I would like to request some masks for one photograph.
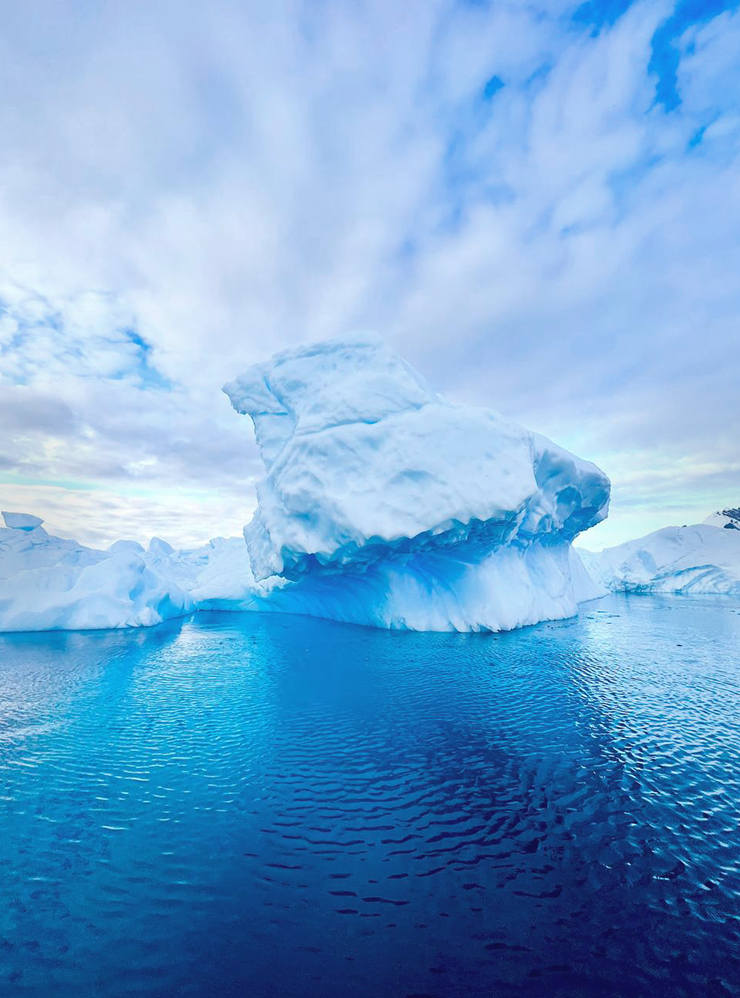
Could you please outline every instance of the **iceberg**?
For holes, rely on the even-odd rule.
[[[51,536],[42,526],[43,520],[30,514],[2,513],[6,527],[0,529],[0,631],[53,630],[72,630],[150,626],[194,610],[193,598],[174,581],[172,567],[159,563],[136,542],[118,541],[105,551],[85,547],[74,541]]]
[[[237,412],[251,416],[265,473],[257,485],[258,508],[244,533],[255,583],[242,602],[242,608],[300,613],[378,627],[420,630],[496,631],[574,615],[584,590],[598,594],[571,551],[572,540],[607,515],[611,483],[600,469],[490,409],[454,404],[437,395],[420,375],[387,345],[370,339],[322,343],[285,352],[251,368],[224,388]],[[574,563],[579,575],[574,588]]]
[[[736,511],[712,514],[703,524],[679,527],[673,526],[660,529],[640,538],[596,553],[584,550],[578,552],[586,568],[596,585],[613,592],[644,592],[648,593],[740,595],[740,530],[732,526],[732,517],[728,514]]]
[[[176,561],[178,576],[184,586],[191,595],[198,609],[236,611],[256,609],[254,594],[266,586],[255,583],[250,564],[248,552],[243,537],[219,538],[212,539],[202,547],[177,551]]]
[[[244,538],[215,538],[199,548],[178,550],[161,538],[153,537],[146,548],[134,540],[116,540],[106,551],[87,547],[73,540],[52,536],[42,527],[43,519],[28,514],[3,513],[6,529],[0,528],[0,632],[48,630],[79,630],[153,626],[165,620],[187,615],[198,609],[244,610],[256,608],[252,593],[268,588],[254,582]]]
[[[286,352],[252,368],[225,388],[237,412],[251,415],[266,474],[257,485],[258,507],[242,538],[216,538],[200,548],[178,550],[156,537],[147,546],[121,539],[102,552],[46,533],[38,516],[5,512],[5,529],[0,529],[0,631],[144,627],[200,609],[291,612],[386,628],[423,630],[494,631],[574,615],[579,601],[602,595],[571,546],[574,538],[607,515],[611,483],[597,467],[489,409],[452,404],[433,392],[424,379],[390,348],[372,339],[321,344]]]

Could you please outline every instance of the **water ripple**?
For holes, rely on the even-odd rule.
[[[0,909],[0,995],[25,996],[322,996],[534,996],[735,995],[740,975],[740,616],[732,601],[615,596],[576,619],[497,636],[390,634],[302,618],[214,614],[144,632],[0,636],[0,875],[5,903]]]

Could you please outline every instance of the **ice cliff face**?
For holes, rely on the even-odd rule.
[[[727,511],[722,514],[713,514],[702,524],[680,527],[666,527],[640,538],[597,553],[579,551],[583,563],[595,582],[611,591],[733,595],[740,595],[740,529],[735,529],[728,514],[736,511]]]
[[[305,613],[374,626],[423,630],[499,630],[575,614],[577,594],[572,583],[570,545],[575,536],[607,516],[609,481],[598,468],[490,410],[451,404],[432,391],[424,379],[388,347],[371,341],[322,344],[287,352],[254,367],[224,388],[237,412],[251,415],[266,474],[257,487],[258,510],[244,531],[254,577],[263,586],[245,597],[249,607]]]

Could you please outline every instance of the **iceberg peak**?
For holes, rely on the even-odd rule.
[[[30,514],[2,511],[2,515],[5,523],[6,528],[25,531],[31,531],[41,526],[44,521],[40,517]]]
[[[256,364],[223,388],[238,413],[252,417],[257,443],[263,460],[268,466],[293,436],[315,433],[345,424],[375,422],[394,413],[409,409],[416,409],[438,399],[424,379],[399,356],[378,340],[371,337],[363,337],[355,340],[339,340],[320,343],[278,353],[269,361]]]

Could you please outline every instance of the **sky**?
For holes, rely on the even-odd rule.
[[[699,522],[714,509],[740,504],[740,11],[720,0],[454,2],[450,0],[278,0],[274,2],[167,0],[52,0],[31,4],[0,3],[0,508],[38,514],[58,531],[94,545],[158,535],[180,546],[238,534],[251,515],[260,467],[249,420],[234,413],[220,387],[252,363],[294,344],[370,330],[399,350],[446,398],[491,407],[598,463],[614,482],[610,518],[580,540],[595,550],[670,524]]]

